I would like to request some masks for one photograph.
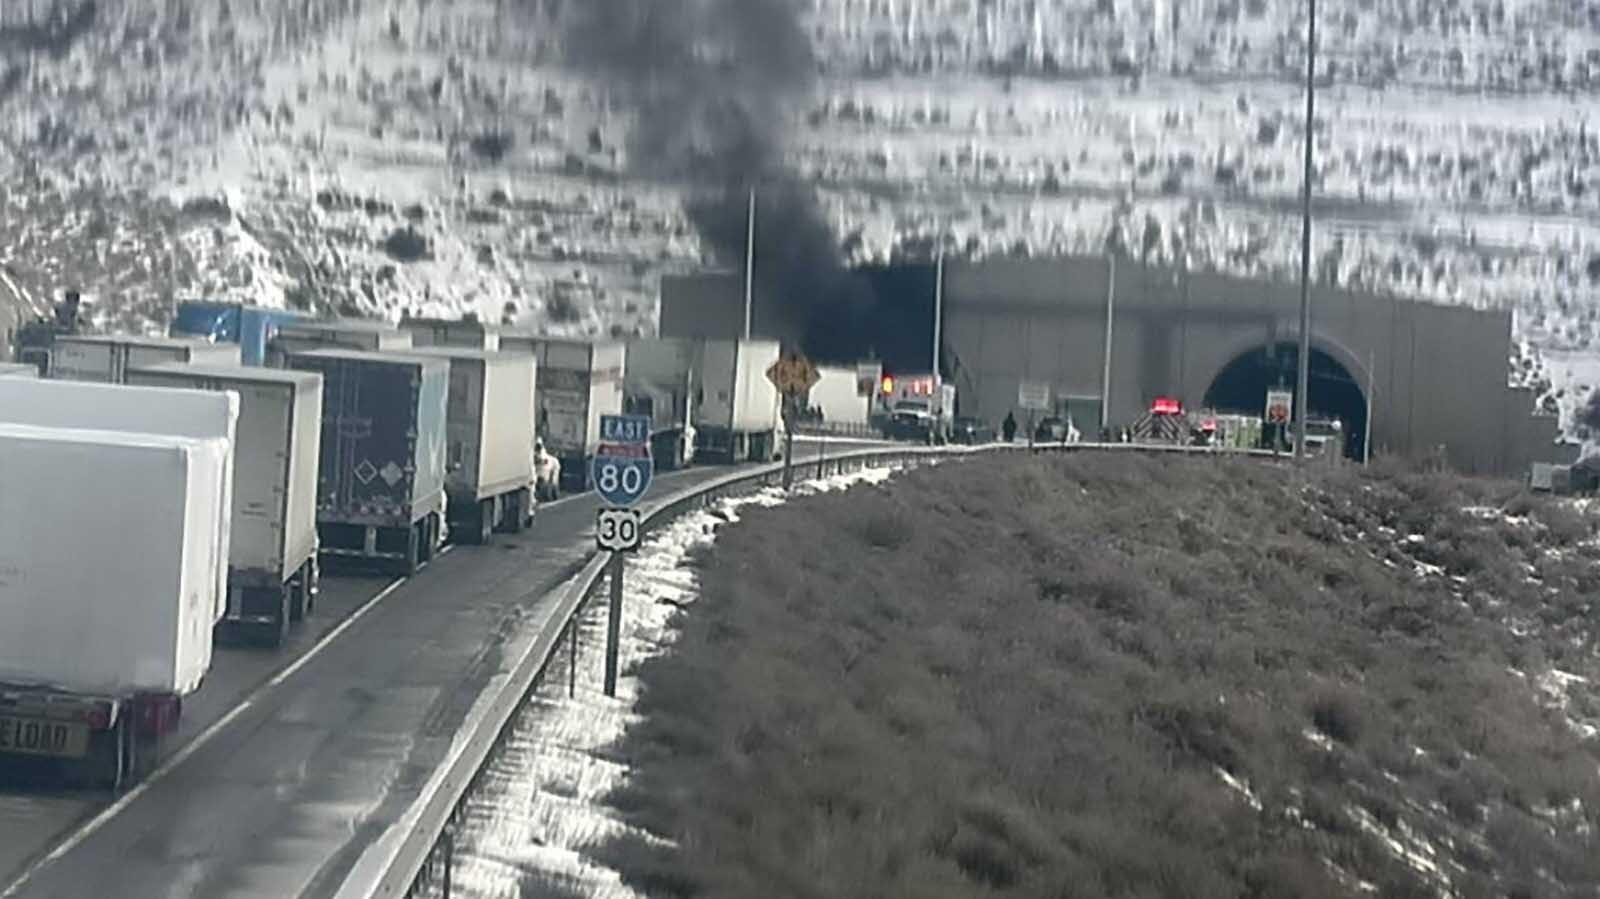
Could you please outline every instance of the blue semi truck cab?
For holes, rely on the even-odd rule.
[[[283,325],[309,318],[306,314],[287,310],[266,308],[239,303],[204,301],[186,301],[179,304],[169,329],[170,336],[200,337],[215,342],[232,342],[240,344],[242,364],[249,366],[262,366],[265,361],[267,346]]]

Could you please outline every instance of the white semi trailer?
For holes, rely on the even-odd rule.
[[[626,345],[616,341],[593,341],[546,338],[504,329],[500,334],[501,352],[532,354],[537,363],[536,428],[545,448],[558,459],[562,489],[577,492],[590,488],[589,462],[599,445],[601,415],[622,414]]]
[[[700,399],[693,419],[696,431],[697,455],[712,461],[735,463],[746,461],[770,461],[778,456],[782,424],[780,398],[776,387],[768,378],[766,372],[780,357],[780,346],[776,340],[704,340],[700,354],[698,377]]]
[[[283,324],[268,344],[265,356],[267,365],[277,368],[290,368],[289,358],[295,354],[325,349],[345,349],[369,352],[405,351],[414,345],[412,333],[395,328],[383,322],[355,319],[316,319]]]
[[[167,364],[128,372],[128,384],[236,393],[239,401],[228,576],[228,597],[221,633],[227,638],[255,636],[276,647],[286,641],[292,623],[303,619],[313,609],[320,581],[317,554],[316,506],[322,410],[322,377],[315,373],[251,367]]]
[[[83,429],[156,434],[198,439],[223,439],[231,449],[224,460],[226,471],[220,494],[213,501],[211,538],[217,576],[213,598],[218,619],[223,614],[227,593],[227,561],[230,551],[234,448],[239,406],[237,395],[93,383],[31,379],[0,379],[0,422],[47,428]]]
[[[211,666],[216,584],[225,567],[214,553],[215,512],[226,478],[229,443],[219,439],[0,424],[0,765],[21,755],[59,766],[69,778],[115,789],[143,772],[158,755],[160,738],[177,727],[184,697],[197,689]]]
[[[129,370],[167,362],[240,364],[240,347],[236,344],[218,344],[194,338],[146,337],[118,335],[64,335],[56,337],[49,354],[48,377],[59,380],[99,382],[121,384]]]
[[[454,346],[415,347],[410,353],[444,359],[450,364],[446,428],[446,488],[451,536],[455,542],[477,544],[489,542],[491,531],[519,532],[529,525],[534,511],[533,420],[534,358],[524,354],[508,354]]]

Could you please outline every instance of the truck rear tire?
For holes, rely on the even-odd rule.
[[[263,642],[270,648],[280,648],[287,642],[294,615],[292,595],[294,591],[291,585],[285,585],[279,592],[273,619],[263,626]]]
[[[502,533],[519,533],[525,529],[531,521],[532,498],[530,489],[524,488],[506,494],[502,499],[503,505],[496,530]]]
[[[424,541],[427,530],[427,518],[412,524],[408,531],[405,554],[396,567],[402,576],[409,577],[417,574],[421,566]]]
[[[297,623],[303,621],[311,611],[311,603],[308,566],[304,565],[291,579],[288,587],[290,595],[289,616],[291,622]]]
[[[497,498],[482,499],[477,505],[477,515],[475,533],[477,545],[486,545],[491,542],[496,519]]]

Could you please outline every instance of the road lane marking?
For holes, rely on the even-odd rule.
[[[13,896],[42,870],[79,846],[213,739],[268,692],[299,671],[379,603],[411,579],[404,577],[395,580],[355,610],[298,658],[276,675],[258,687],[236,706],[204,730],[150,774],[113,803],[82,825],[46,855],[32,863],[0,893],[0,899]],[[437,558],[448,554],[454,546],[445,546]]]

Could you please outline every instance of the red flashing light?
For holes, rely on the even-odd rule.
[[[1153,401],[1150,412],[1154,415],[1179,415],[1183,413],[1183,406],[1180,400],[1169,397],[1158,397]]]

